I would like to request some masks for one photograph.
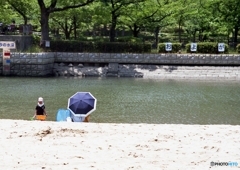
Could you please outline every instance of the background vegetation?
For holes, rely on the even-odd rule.
[[[145,52],[138,48],[143,44],[150,44],[152,49],[156,49],[160,52],[161,43],[169,42],[176,43],[180,43],[182,47],[191,42],[219,42],[227,44],[228,51],[235,52],[239,51],[239,45],[236,49],[239,41],[240,15],[240,0],[144,0],[52,0],[6,0],[0,1],[1,13],[0,18],[2,34],[18,34],[19,25],[24,25],[31,24],[33,27],[33,34],[36,44],[43,46],[45,41],[49,40],[57,42],[61,46],[68,41],[73,40],[71,47],[75,46],[76,41],[82,41],[82,44],[95,44],[94,49],[99,50],[98,47],[104,47],[108,50],[115,48],[117,42],[126,42],[127,45],[120,48],[126,50],[125,48],[135,49],[139,52]],[[17,29],[13,32],[10,30],[3,30],[14,21]],[[149,51],[149,45],[143,47],[145,51]],[[134,44],[138,44],[140,46],[135,48]],[[106,47],[105,42],[111,44]],[[205,46],[201,44],[201,49]],[[53,46],[57,45],[53,43]]]

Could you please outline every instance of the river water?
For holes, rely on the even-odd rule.
[[[230,124],[235,125],[240,124],[240,82],[224,80],[218,81],[176,80],[165,80],[133,78],[98,78],[94,77],[82,78],[67,77],[53,78],[40,78],[0,77],[0,119],[21,119],[28,120],[33,116],[38,97],[43,97],[48,115],[48,120],[55,121],[57,112],[60,108],[67,109],[68,98],[78,91],[90,91],[97,99],[97,109],[91,114],[91,122],[108,123],[144,123],[167,124]]]

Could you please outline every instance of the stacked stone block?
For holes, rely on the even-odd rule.
[[[119,77],[140,77],[158,79],[205,79],[203,80],[210,79],[225,79],[240,80],[240,66],[197,66],[167,65],[142,65],[126,64],[122,64],[120,65],[119,66]]]
[[[144,64],[177,64],[200,65],[240,65],[240,55],[222,54],[166,54],[142,54],[122,53],[118,53],[120,54],[114,53],[56,53],[55,56],[55,62],[78,62],[101,63],[121,63]]]
[[[173,54],[169,53],[165,54],[139,54],[117,53],[15,53],[11,53],[11,75],[20,76],[46,76],[50,75],[65,76],[107,76],[130,77],[144,77],[173,78],[178,77],[182,78],[195,77],[203,78],[214,77],[219,78],[223,77],[239,78],[240,55],[224,54]],[[2,60],[2,53],[0,53],[0,75],[3,75]],[[99,67],[99,65],[104,65],[103,67]]]
[[[54,53],[18,53],[14,52],[16,53],[11,53],[10,62],[11,60],[10,67],[10,72],[11,76],[46,76],[53,75]],[[0,56],[1,59],[3,57],[1,56]]]
[[[55,63],[54,66],[53,72],[55,76],[72,76],[77,77],[75,76],[86,77],[91,77],[89,76],[99,77],[106,76],[106,75],[108,68],[106,67],[98,67],[84,66],[84,68],[82,64],[80,64],[76,65],[63,63]]]

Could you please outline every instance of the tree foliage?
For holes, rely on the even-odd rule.
[[[223,36],[228,37],[232,35],[232,40],[236,46],[240,25],[240,0],[149,0],[62,0],[7,0],[5,1],[0,1],[1,13],[0,18],[0,22],[9,23],[14,20],[19,24],[29,24],[37,25],[40,29],[42,42],[50,39],[49,32],[51,35],[63,34],[65,39],[77,39],[82,35],[88,33],[93,36],[98,35],[109,35],[109,42],[114,42],[118,29],[129,30],[133,37],[138,37],[144,31],[155,37],[155,44],[158,43],[161,32],[177,34],[177,41],[180,42],[191,41],[212,41],[211,37],[218,36]]]

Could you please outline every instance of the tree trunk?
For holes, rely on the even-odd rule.
[[[64,11],[70,9],[82,7],[89,4],[93,2],[95,0],[88,0],[84,3],[78,3],[75,5],[64,6],[59,8],[55,8],[58,2],[58,0],[54,0],[48,1],[49,7],[46,8],[44,1],[45,0],[37,0],[38,4],[40,8],[41,17],[40,21],[41,27],[41,40],[40,44],[43,45],[43,43],[47,40],[49,40],[49,25],[48,20],[49,22],[49,17],[50,13]]]
[[[122,29],[121,33],[122,31],[121,36],[125,36],[125,29],[123,27]]]
[[[181,35],[181,17],[178,24],[178,30],[179,42],[181,43],[182,42]]]
[[[228,30],[227,40],[229,47],[230,45],[230,39],[229,41],[230,37],[230,32],[232,32]]]
[[[65,32],[65,36],[68,41],[70,38],[70,33],[67,29]]]
[[[203,29],[199,30],[199,38],[198,38],[200,42],[204,41],[202,40],[203,30],[201,30]]]
[[[235,26],[234,31],[234,35],[233,44],[234,48],[236,48],[238,41],[237,36],[238,38],[238,34],[239,28],[238,26]]]
[[[45,41],[48,41],[49,39],[49,21],[48,23],[49,19],[49,12],[45,9],[47,8],[42,8],[41,11],[41,18],[40,22],[41,26],[41,39],[40,46],[43,47],[44,47]]]
[[[196,30],[194,30],[193,35],[193,42],[196,42]]]
[[[24,21],[24,25],[27,25],[28,21],[28,18],[25,16],[23,17]]]
[[[179,24],[179,33],[178,31],[179,40],[180,44],[182,42],[181,33],[181,26]]]
[[[155,48],[158,49],[159,40],[159,36],[158,36],[160,31],[160,27],[158,25],[155,29]]]
[[[74,34],[74,38],[76,41],[77,37],[77,30],[76,32],[77,28],[77,20],[76,16],[73,16],[73,20]]]
[[[104,24],[101,32],[101,36],[109,36],[107,28],[107,26],[108,25]]]
[[[112,22],[110,30],[110,42],[114,42],[115,41],[116,31],[117,19],[117,15],[116,17],[113,13],[112,16]]]
[[[199,31],[198,37],[198,41],[201,42],[202,42],[201,33],[201,31]]]
[[[138,35],[140,31],[140,30],[136,23],[134,23],[134,26],[132,32],[133,30],[133,35],[134,37],[138,37]]]
[[[65,38],[68,40],[70,39],[70,32],[72,31],[69,30],[68,23],[68,18],[65,18],[64,29]]]

